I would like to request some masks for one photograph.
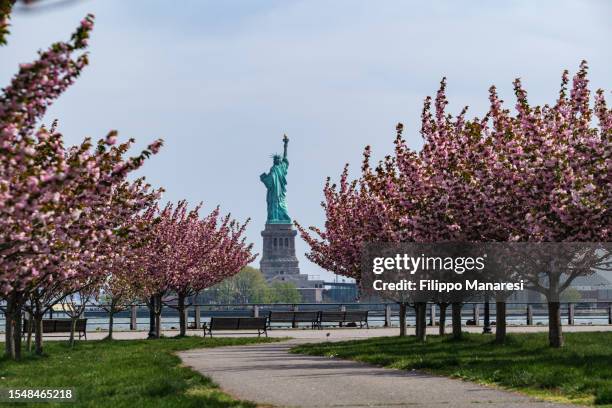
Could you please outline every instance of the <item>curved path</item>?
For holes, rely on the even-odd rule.
[[[514,393],[478,385],[469,382],[421,373],[375,367],[352,361],[291,354],[287,351],[294,345],[306,342],[325,341],[322,339],[296,339],[285,342],[245,346],[191,350],[179,353],[185,364],[210,377],[226,392],[237,398],[280,407],[408,407],[412,408],[423,407],[510,407],[514,408],[525,407],[568,407],[568,405],[542,402]]]

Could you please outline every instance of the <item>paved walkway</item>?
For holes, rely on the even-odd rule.
[[[212,378],[224,391],[237,398],[280,407],[340,407],[344,408],[361,407],[408,407],[412,408],[431,407],[460,408],[477,406],[482,407],[543,408],[568,406],[537,401],[525,396],[478,385],[469,382],[421,373],[375,367],[353,361],[289,354],[288,349],[297,344],[316,341],[325,341],[325,337],[320,335],[318,339],[295,339],[280,343],[192,350],[179,353],[185,364]],[[351,338],[349,329],[338,332],[333,331],[332,335],[338,340]]]

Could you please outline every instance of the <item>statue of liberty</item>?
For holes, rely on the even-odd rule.
[[[287,157],[288,138],[285,134],[283,138],[284,148],[284,152],[282,157],[277,154],[273,155],[273,164],[268,174],[264,173],[260,175],[260,179],[267,188],[267,224],[291,224],[291,220],[288,214],[286,199],[286,187],[287,183],[286,179],[287,171],[289,163]]]

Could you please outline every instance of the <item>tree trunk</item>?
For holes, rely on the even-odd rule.
[[[504,344],[506,337],[506,301],[496,301],[496,329],[495,333],[496,337],[495,342],[498,344]]]
[[[27,334],[27,346],[28,352],[31,352],[32,348],[32,342],[33,324],[32,317],[31,313],[28,317]]]
[[[452,327],[453,339],[458,340],[462,338],[462,324],[461,317],[462,303],[454,302],[452,305]]]
[[[415,336],[418,340],[419,339],[421,334],[420,332],[421,328],[420,315],[420,302],[416,302],[414,303],[415,317]]]
[[[439,335],[444,337],[445,333],[446,317],[447,303],[440,303],[439,306],[440,311],[439,322]]]
[[[71,348],[73,348],[75,343],[75,334],[78,317],[78,314],[77,317],[71,317],[71,327],[70,331],[69,344]]]
[[[6,340],[5,350],[7,355],[14,360],[19,360],[21,357],[21,334],[22,329],[21,325],[22,319],[21,313],[22,309],[22,303],[23,295],[19,293],[13,293],[8,297],[7,301],[5,317],[6,321]]]
[[[404,302],[400,302],[399,305],[399,318],[400,332],[399,336],[401,337],[405,337],[406,335],[406,303]]]
[[[156,298],[155,305],[156,303],[155,312],[155,337],[157,338],[161,338],[161,320],[162,302],[161,295],[157,295]]]
[[[43,354],[43,318],[44,314],[34,314],[35,330],[35,352],[38,356]]]
[[[155,327],[156,321],[156,317],[155,308],[156,298],[155,296],[151,296],[149,300],[149,311],[150,325],[149,329],[148,338],[151,339],[156,338],[156,335],[157,331]]]
[[[549,332],[549,343],[550,347],[558,348],[563,346],[564,342],[562,331],[561,313],[560,306],[560,302],[548,302]]]
[[[17,311],[15,316],[13,316],[13,340],[14,354],[13,356],[15,360],[21,360],[21,345],[22,325],[22,321],[21,308],[19,307]]]
[[[108,335],[108,339],[112,341],[113,335],[114,318],[115,310],[113,306],[112,305],[109,312],[109,318]]]
[[[179,293],[178,298],[178,305],[179,319],[180,327],[179,336],[181,337],[186,335],[186,324],[187,326],[185,311],[185,296]]]
[[[157,339],[161,338],[161,313],[156,312],[155,315],[155,334],[154,338],[158,338]]]
[[[426,302],[418,302],[415,304],[416,320],[416,336],[418,341],[425,342],[426,340]]]
[[[5,354],[8,358],[13,356],[13,339],[12,330],[13,326],[12,317],[9,312],[10,308],[7,303],[7,307],[5,315]]]

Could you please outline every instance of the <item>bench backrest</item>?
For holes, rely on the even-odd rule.
[[[295,312],[289,311],[269,311],[269,315],[268,316],[271,322],[293,322]]]
[[[239,318],[239,324],[238,329],[246,329],[261,330],[265,330],[267,322],[267,317],[250,317],[248,318]]]
[[[368,313],[367,309],[366,311],[358,310],[355,310],[351,311],[346,311],[345,321],[366,321],[367,319]]]
[[[72,323],[71,319],[42,319],[42,329],[43,333],[70,332]],[[86,331],[87,318],[83,319],[77,319],[76,324],[75,331]],[[25,333],[28,329],[29,320],[24,318],[23,327]]]
[[[239,326],[239,322],[240,318],[236,317],[211,317],[211,321],[210,325],[211,329],[215,330],[237,330]]]
[[[266,328],[267,318],[265,317],[212,317],[210,325],[211,330],[233,330],[264,329]]]
[[[56,332],[67,332],[71,331],[72,322],[68,319],[63,319],[61,320],[55,320],[55,326],[52,330]],[[44,322],[43,320],[43,324],[44,326]]]
[[[319,316],[319,312],[317,311],[297,311],[295,312],[294,313],[294,318],[296,322],[313,322],[318,320]]]
[[[341,311],[322,311],[321,314],[321,321],[328,322],[344,322],[345,312]]]

